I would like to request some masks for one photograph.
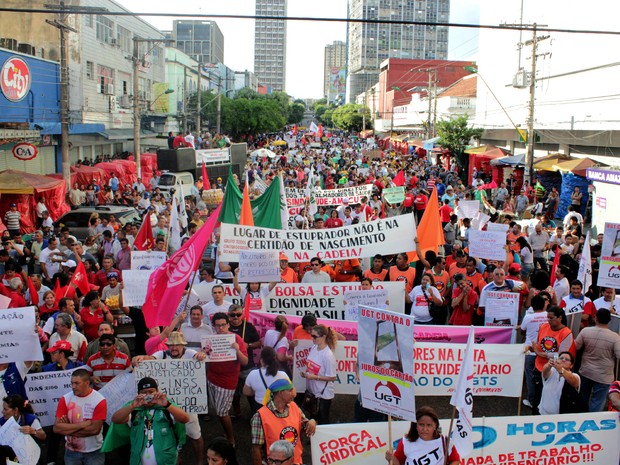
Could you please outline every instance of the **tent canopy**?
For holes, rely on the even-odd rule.
[[[554,164],[552,168],[555,170],[570,172],[577,175],[581,176],[585,176],[587,168],[591,167],[598,164],[598,163],[588,158],[578,158],[569,160]]]
[[[554,154],[544,157],[540,158],[534,161],[534,165],[533,166],[535,170],[555,171],[553,166],[564,161],[570,160],[573,158],[569,156],[561,154]]]
[[[36,190],[38,192],[54,189],[63,184],[62,180],[56,179],[46,176],[33,174],[15,170],[5,170],[0,173],[0,194],[34,194]]]
[[[494,159],[489,163],[493,166],[499,166],[503,165],[508,166],[525,166],[525,154],[516,155],[512,156],[510,155]]]

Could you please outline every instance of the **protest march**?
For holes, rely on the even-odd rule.
[[[376,142],[333,132],[308,144],[303,134],[285,133],[257,139],[253,148],[272,147],[276,157],[249,154],[244,173],[218,181],[209,178],[204,162],[203,175],[188,192],[167,198],[151,185],[145,202],[135,205],[141,221],[124,223],[92,213],[84,239],[69,224],[28,234],[6,230],[0,253],[0,396],[3,402],[0,441],[9,460],[27,465],[64,463],[209,464],[210,444],[217,439],[236,451],[238,463],[284,465],[368,464],[555,465],[574,463],[616,464],[620,457],[620,296],[620,224],[608,222],[595,230],[590,203],[559,202],[559,187],[537,172],[526,181],[516,167],[502,172],[468,172],[453,155],[422,150],[405,155],[389,148],[379,149]],[[283,440],[291,446],[287,460],[275,461],[268,453]]]

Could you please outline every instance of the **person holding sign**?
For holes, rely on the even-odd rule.
[[[238,279],[240,269],[238,266],[234,272],[233,282],[235,290],[238,292],[245,305],[249,307],[249,311],[265,311],[265,301],[270,292],[277,284],[277,282],[272,282],[267,285],[257,282],[251,282],[247,283],[245,289],[240,286]],[[249,298],[249,302],[245,301]]]
[[[391,447],[385,454],[385,458],[389,465],[401,465],[413,463],[418,464],[424,463],[426,465],[458,465],[460,462],[460,457],[453,445],[447,458],[445,457],[447,444],[447,440],[439,431],[439,421],[436,411],[430,407],[424,406],[417,410],[416,415],[416,422],[412,422],[409,430],[405,436],[399,442],[396,451],[392,452]]]
[[[30,404],[24,398],[19,395],[12,395],[3,398],[2,418],[0,418],[0,426],[4,425],[11,417],[17,422],[21,433],[30,435],[34,438],[42,441],[46,439],[46,435]]]

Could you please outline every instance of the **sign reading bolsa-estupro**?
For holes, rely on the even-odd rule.
[[[280,230],[223,223],[221,227],[221,251],[220,262],[238,262],[241,250],[273,250],[287,253],[290,262],[301,262],[310,261],[314,256],[324,260],[333,260],[372,257],[379,251],[385,255],[415,250],[416,229],[412,213],[385,219],[337,228],[320,230]]]

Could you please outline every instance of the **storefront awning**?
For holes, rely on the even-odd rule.
[[[85,124],[81,123],[69,124],[69,134],[96,134],[105,130],[105,126],[102,124],[95,124],[89,123]],[[41,135],[61,135],[61,122],[37,122],[35,123],[30,123],[30,130],[39,130]]]
[[[106,129],[96,132],[99,134],[109,140],[133,140],[134,136],[133,129],[129,128],[130,129]],[[140,130],[140,138],[154,137],[158,135],[156,132],[144,130]]]

